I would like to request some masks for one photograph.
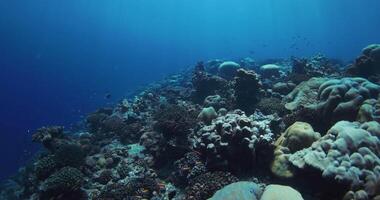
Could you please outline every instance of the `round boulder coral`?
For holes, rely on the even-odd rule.
[[[219,75],[224,78],[229,79],[233,78],[235,75],[237,71],[240,67],[241,66],[237,63],[232,61],[226,61],[219,65],[218,72]]]
[[[281,67],[275,64],[267,64],[265,65],[264,65],[260,67],[260,71],[261,75],[265,78],[276,77],[280,75],[280,69]]]
[[[288,160],[291,153],[295,153],[295,152],[308,147],[312,145],[313,142],[317,140],[321,137],[319,133],[314,131],[310,124],[302,122],[296,122],[288,128],[277,140],[275,143],[276,148],[275,151],[275,156],[271,166],[271,170],[276,176],[284,178],[289,178],[294,176],[294,173]]]
[[[230,173],[226,172],[216,171],[218,172],[211,172],[203,174],[190,181],[190,186],[185,190],[187,191],[186,198],[188,200],[202,200],[210,198],[216,191],[222,188],[227,185],[238,181],[238,179]]]

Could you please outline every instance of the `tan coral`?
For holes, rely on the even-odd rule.
[[[293,177],[294,175],[293,171],[290,166],[288,159],[289,155],[295,152],[311,146],[312,143],[317,140],[321,137],[319,133],[314,131],[311,125],[307,123],[303,122],[296,122],[288,128],[277,140],[275,143],[276,148],[275,153],[274,161],[272,162],[271,169],[274,174],[280,177],[287,178]]]

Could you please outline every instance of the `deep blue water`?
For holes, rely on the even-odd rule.
[[[66,1],[46,0],[0,0],[0,151],[2,155],[0,160],[0,178],[4,178],[15,172],[30,156],[27,152],[33,152],[38,148],[30,142],[30,132],[43,125],[63,125],[69,127],[87,113],[97,108],[114,102],[140,86],[154,81],[199,61],[215,58],[234,59],[248,56],[257,59],[297,56],[309,56],[318,53],[348,61],[353,60],[363,47],[371,43],[379,43],[380,25],[380,1],[376,0],[322,0],[316,1],[294,0],[159,0],[114,0],[110,1],[90,0],[70,0]],[[104,99],[106,93],[113,94],[111,99]]]

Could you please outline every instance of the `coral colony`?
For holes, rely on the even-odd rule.
[[[191,69],[170,77],[147,88],[136,97],[123,99],[113,107],[101,108],[87,116],[85,129],[78,132],[67,132],[61,126],[43,127],[35,131],[32,139],[45,148],[12,179],[2,186],[0,199],[55,199],[132,200],[136,199],[167,200],[281,200],[322,199],[355,200],[380,199],[380,45],[373,44],[366,47],[352,65],[346,67],[335,60],[319,55],[309,58],[294,58],[277,60],[273,63],[260,63],[248,58],[237,61],[212,60],[198,63]]]

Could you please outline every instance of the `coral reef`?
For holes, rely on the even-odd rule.
[[[349,77],[343,71],[341,61],[320,55],[307,58],[273,59],[258,61],[248,58],[240,59],[236,62],[219,60],[201,61],[190,68],[152,84],[108,107],[101,108],[88,115],[83,122],[84,126],[76,130],[64,129],[60,126],[41,127],[32,136],[33,141],[42,144],[43,149],[14,177],[0,185],[0,199],[91,199],[95,200],[114,199],[188,200],[221,199],[327,199],[380,199],[380,109],[379,96],[380,92],[378,62],[379,45],[370,45],[362,51],[363,55],[346,71],[361,77]],[[274,185],[280,183],[288,186]]]

